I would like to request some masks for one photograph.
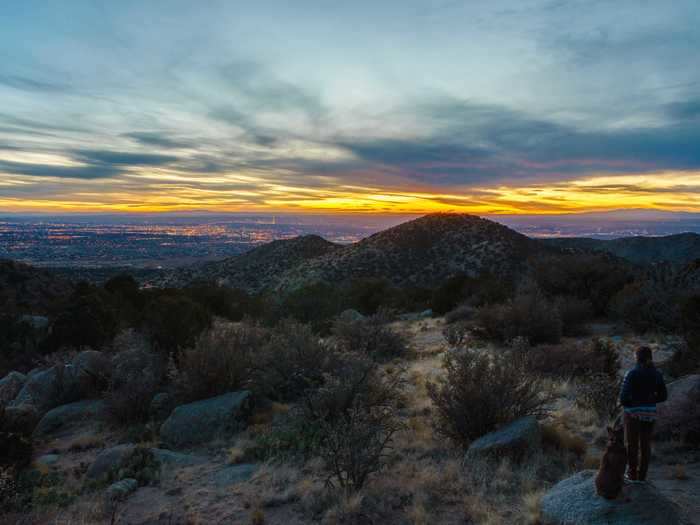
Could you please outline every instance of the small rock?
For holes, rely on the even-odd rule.
[[[117,470],[126,462],[133,453],[136,448],[134,444],[122,444],[106,449],[100,453],[92,464],[88,469],[85,476],[89,480],[100,480],[106,478],[112,471]]]
[[[127,478],[114,483],[107,488],[105,492],[105,498],[108,503],[111,503],[125,500],[128,496],[138,488],[138,483],[136,479],[131,478]]]
[[[558,483],[545,494],[541,502],[541,522],[546,525],[681,525],[681,520],[677,506],[669,500],[650,484],[625,486],[625,497],[615,500],[608,500],[597,495],[594,484],[595,471],[588,469]]]
[[[5,376],[4,378],[0,379],[0,408],[4,407],[16,397],[22,388],[26,380],[26,376],[16,371],[12,371]]]
[[[105,410],[105,403],[101,400],[88,400],[84,401],[79,401],[54,408],[45,414],[38,424],[33,433],[34,438],[40,438],[63,431],[68,430],[87,423],[93,422],[103,417]]]
[[[255,464],[239,464],[241,465],[227,466],[217,471],[213,474],[212,479],[215,484],[219,486],[227,486],[246,481],[250,479],[258,468]]]
[[[515,460],[521,460],[528,452],[537,450],[541,445],[541,433],[538,422],[534,416],[528,416],[516,420],[497,431],[485,435],[473,442],[468,449],[465,457],[465,461],[481,457],[490,457],[495,458],[508,457]]]
[[[356,310],[352,309],[347,309],[342,312],[338,316],[340,320],[348,322],[353,321],[360,321],[366,318],[365,316]]]
[[[175,405],[175,403],[171,395],[164,392],[162,392],[155,395],[151,401],[149,408],[149,412],[150,416],[154,421],[161,422],[168,418],[172,411]]]
[[[212,440],[217,437],[223,437],[232,435],[246,426],[246,419],[250,411],[251,395],[249,391],[238,391],[176,407],[160,428],[160,435],[163,442],[172,447],[180,447],[204,443]]]
[[[28,436],[31,435],[40,419],[40,415],[36,408],[30,404],[19,404],[21,405],[10,406],[6,407],[4,412],[3,429],[8,432],[13,432]]]
[[[155,448],[151,448],[150,450],[156,460],[163,465],[178,466],[188,466],[207,462],[207,458],[177,452],[169,450]]]
[[[34,462],[35,466],[40,468],[43,467],[47,468],[54,465],[59,460],[60,456],[56,454],[46,454],[37,458]]]

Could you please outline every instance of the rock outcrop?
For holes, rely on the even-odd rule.
[[[616,500],[608,500],[597,495],[594,484],[595,471],[588,469],[558,483],[545,494],[541,502],[541,522],[546,525],[680,525],[682,521],[677,507],[650,484],[638,485],[627,485],[624,490],[624,496]]]
[[[53,409],[48,412],[43,416],[34,430],[33,435],[36,438],[44,438],[53,434],[57,434],[76,427],[94,422],[102,418],[105,412],[105,403],[101,400],[85,400],[59,406]]]
[[[4,408],[9,403],[19,394],[26,380],[26,376],[18,372],[14,371],[7,374],[4,378],[0,379],[0,408]]]
[[[498,458],[507,457],[516,461],[521,459],[529,453],[537,450],[541,445],[541,432],[536,417],[528,416],[519,419],[494,432],[485,435],[473,442],[468,449],[465,457],[465,461],[478,458]]]
[[[246,424],[245,422],[250,410],[251,396],[249,390],[229,393],[216,397],[176,407],[161,427],[160,432],[161,440],[168,445],[175,448],[189,446],[207,442],[217,437],[229,436],[244,428]]]

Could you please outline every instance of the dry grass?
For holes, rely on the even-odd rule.
[[[686,471],[685,465],[681,464],[677,464],[671,467],[670,476],[671,478],[676,480],[685,481],[689,479],[689,477]]]
[[[526,493],[523,497],[523,506],[522,517],[525,523],[529,525],[539,525],[541,522],[541,500],[544,494],[544,490],[539,489],[531,492]]]
[[[571,452],[580,457],[585,455],[588,446],[586,440],[579,436],[574,434],[565,428],[560,424],[543,424],[541,427],[543,443],[545,447],[550,447],[559,450]]]
[[[74,439],[66,446],[66,450],[70,452],[80,452],[98,448],[103,448],[105,445],[105,441],[102,436],[84,435]]]

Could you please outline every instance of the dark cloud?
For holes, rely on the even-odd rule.
[[[139,153],[103,150],[80,150],[74,152],[75,157],[84,162],[110,166],[159,166],[168,164],[176,161],[178,157],[170,155]]]
[[[132,132],[123,134],[124,137],[131,139],[140,144],[148,146],[155,146],[163,148],[169,148],[174,149],[191,147],[191,144],[185,141],[172,138],[161,132],[144,131],[142,132]]]
[[[91,179],[110,178],[120,174],[121,170],[115,166],[105,165],[63,166],[14,162],[8,161],[0,161],[0,173],[9,173],[19,175],[42,177],[51,177],[75,179]]]
[[[667,112],[670,117],[678,120],[697,119],[700,117],[700,98],[674,103],[667,105]]]
[[[673,169],[685,170],[700,169],[700,127],[692,122],[675,122],[666,126],[589,131],[492,105],[482,105],[450,100],[444,100],[421,105],[411,109],[424,119],[427,127],[434,130],[430,135],[419,139],[383,140],[358,139],[338,141],[338,145],[342,146],[367,163],[397,168],[407,178],[440,185],[466,184],[544,178],[565,180],[575,175],[591,173],[634,173]],[[689,117],[698,109],[694,100],[673,107],[677,114]]]

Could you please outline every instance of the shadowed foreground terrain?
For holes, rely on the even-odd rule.
[[[201,267],[213,280],[191,274],[178,288],[141,288],[131,276],[117,276],[101,286],[66,282],[24,265],[4,263],[1,293],[8,307],[0,322],[0,494],[3,523],[220,523],[469,524],[698,523],[700,482],[700,303],[693,264],[636,265],[613,255],[545,247],[502,226],[472,217],[437,215],[391,229],[348,247],[338,247],[315,237],[272,244],[221,264]],[[623,497],[610,503],[593,494],[592,479],[606,445],[606,427],[620,411],[617,400],[622,374],[633,365],[635,348],[648,345],[669,384],[669,401],[660,407],[649,486],[627,486]],[[240,276],[260,270],[256,284],[245,288]]]

